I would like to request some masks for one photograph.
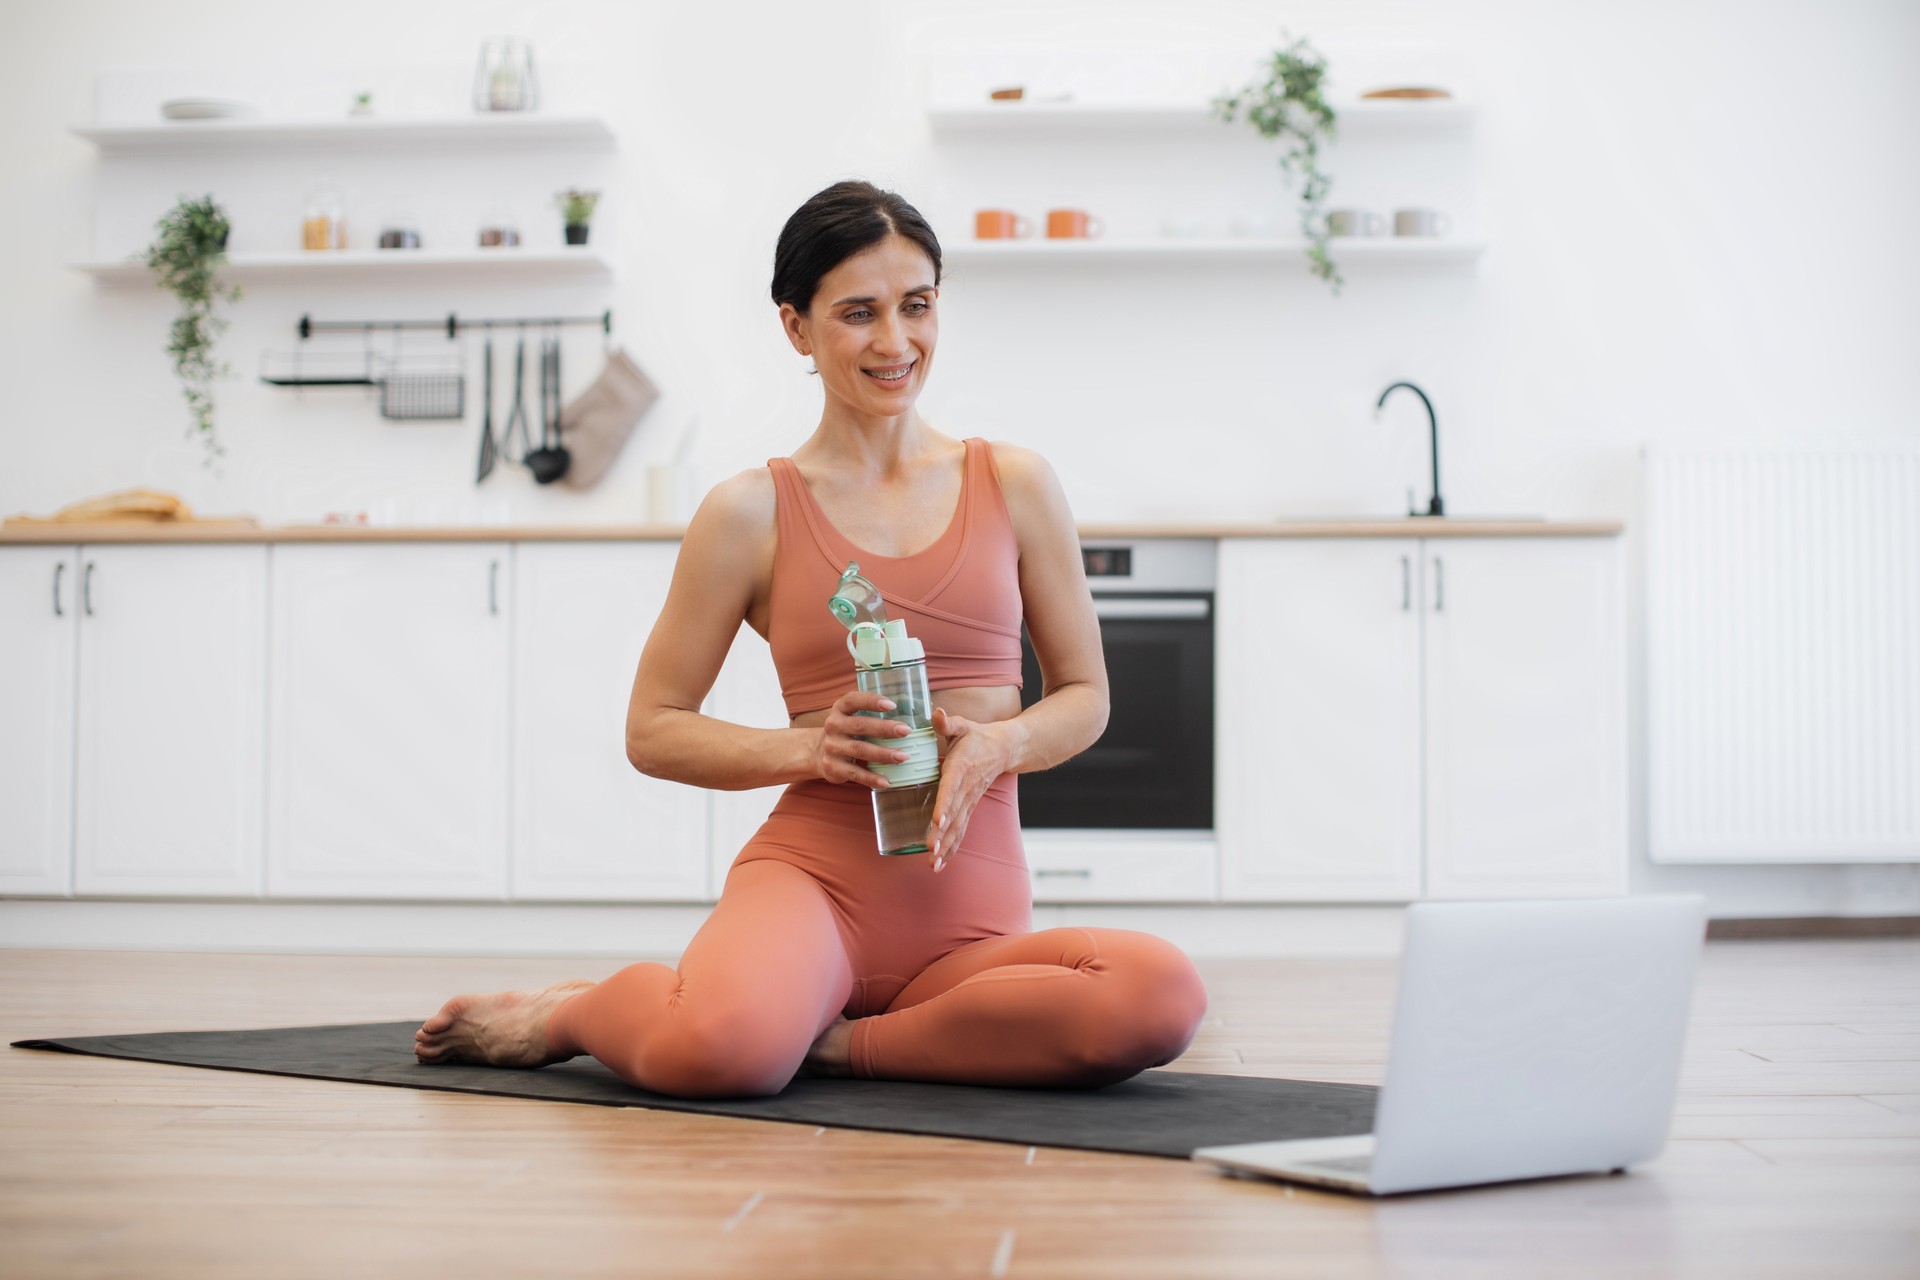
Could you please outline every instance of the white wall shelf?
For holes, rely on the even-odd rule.
[[[945,261],[956,264],[1109,265],[1132,263],[1269,263],[1306,265],[1304,239],[1126,239],[1042,240],[958,241],[942,247]],[[1333,240],[1329,252],[1338,266],[1372,262],[1439,264],[1472,264],[1486,248],[1483,242],[1430,238],[1355,238]]]
[[[1257,135],[1243,122],[1228,123],[1214,116],[1205,104],[1137,105],[1014,101],[933,107],[927,113],[931,127],[939,133],[1005,136],[1045,136],[1152,130],[1237,132],[1251,139]],[[1373,131],[1465,126],[1475,118],[1475,104],[1458,99],[1425,100],[1364,100],[1335,105],[1337,128]]]
[[[605,278],[613,274],[612,262],[590,245],[576,248],[537,250],[520,248],[450,251],[402,250],[304,251],[231,255],[222,277],[244,283],[385,278],[395,281],[468,279],[473,281],[542,279],[548,281]],[[154,283],[153,273],[138,260],[76,262],[73,268],[91,275],[103,286],[128,287]]]
[[[106,152],[240,151],[291,146],[442,146],[451,144],[552,143],[613,145],[615,135],[605,118],[597,115],[544,115],[536,112],[444,117],[394,118],[278,119],[254,117],[187,121],[74,125],[70,131]]]

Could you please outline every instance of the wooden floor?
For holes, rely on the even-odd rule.
[[[390,1275],[857,1277],[1207,1277],[1920,1276],[1920,942],[1879,940],[1710,943],[1699,986],[1673,1138],[1663,1157],[1625,1177],[1575,1179],[1374,1202],[1227,1178],[1183,1161],[270,1077],[10,1049],[0,1050],[0,1276],[272,1277]],[[449,993],[606,975],[617,962],[0,951],[0,1031],[4,1037],[420,1018]],[[1382,960],[1202,961],[1212,1001],[1207,1023],[1179,1070],[1378,1082],[1395,970]]]

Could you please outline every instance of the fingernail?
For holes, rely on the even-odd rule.
[[[891,699],[882,698],[881,703],[882,708],[886,710],[893,710],[896,705]]]

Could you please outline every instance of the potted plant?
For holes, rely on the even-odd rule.
[[[588,242],[589,225],[601,193],[570,188],[557,194],[556,199],[562,210],[565,227],[565,242],[569,245],[583,245]]]
[[[158,284],[172,290],[183,308],[172,324],[167,351],[172,358],[193,420],[188,435],[198,432],[207,450],[206,466],[224,454],[214,428],[212,382],[231,373],[230,368],[213,360],[214,339],[229,323],[214,314],[214,302],[220,298],[238,302],[242,295],[239,285],[221,285],[215,275],[226,261],[225,246],[231,226],[226,215],[210,195],[198,201],[183,197],[157,224],[158,236],[146,253],[145,264],[156,273]]]
[[[1320,142],[1335,138],[1336,116],[1322,96],[1321,87],[1326,71],[1326,61],[1301,37],[1273,53],[1264,76],[1251,82],[1237,92],[1216,97],[1212,105],[1215,114],[1228,123],[1243,116],[1263,137],[1283,142],[1278,164],[1289,179],[1298,174],[1301,178],[1301,224],[1313,273],[1328,282],[1337,296],[1343,281],[1327,250],[1327,230],[1323,208],[1330,182],[1317,166]]]

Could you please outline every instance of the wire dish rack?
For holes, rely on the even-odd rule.
[[[367,349],[331,351],[304,349],[288,352],[262,352],[261,380],[271,385],[298,388],[361,386],[377,388],[381,417],[397,421],[456,420],[464,418],[466,381],[465,354],[460,350],[390,355]]]

